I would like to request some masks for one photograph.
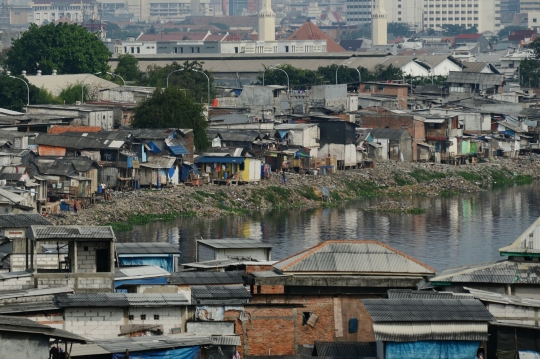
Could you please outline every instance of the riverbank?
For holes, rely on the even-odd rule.
[[[77,212],[63,212],[50,215],[49,219],[56,224],[102,225],[109,224],[116,230],[130,230],[132,226],[158,220],[169,220],[182,216],[206,216],[243,215],[266,209],[329,206],[343,201],[380,196],[392,196],[394,201],[399,201],[399,197],[415,195],[420,196],[450,196],[461,193],[477,193],[490,187],[529,183],[539,178],[540,161],[531,162],[528,157],[520,160],[501,159],[479,164],[458,166],[412,163],[378,163],[376,168],[346,171],[341,171],[333,175],[321,176],[312,176],[293,174],[287,174],[287,183],[283,185],[281,176],[275,173],[271,179],[256,184],[240,186],[226,186],[208,185],[200,187],[191,187],[181,186],[159,190],[146,190],[113,193],[111,201],[102,201],[91,207]],[[320,198],[323,193],[329,195]]]

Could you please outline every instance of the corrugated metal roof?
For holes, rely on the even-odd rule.
[[[507,261],[501,261],[444,270],[438,275],[430,279],[430,283],[486,283],[509,284],[515,283],[534,284],[540,284],[540,263],[536,262],[515,262]]]
[[[540,217],[534,222],[510,245],[499,249],[500,252],[513,253],[533,253],[535,254],[540,253]]]
[[[127,267],[115,268],[115,278],[116,280],[120,279],[124,280],[126,279],[145,278],[162,277],[169,276],[170,273],[158,266],[133,266],[131,267]]]
[[[58,294],[73,293],[73,288],[69,287],[57,287],[55,288],[49,288],[31,289],[14,291],[6,292],[0,292],[0,300],[3,300],[13,298],[18,298],[40,296]]]
[[[44,325],[32,320],[20,317],[12,316],[2,316],[0,318],[0,331],[10,331],[41,334],[53,338],[64,339],[81,342],[86,342],[86,339],[82,337],[64,330],[54,328]]]
[[[180,272],[172,273],[168,280],[169,284],[184,285],[205,285],[228,284],[243,284],[244,282],[240,273],[233,271],[228,271],[224,272]]]
[[[108,240],[115,239],[115,235],[114,232],[110,226],[38,226],[32,225],[27,231],[27,236],[35,240],[58,239],[62,238],[69,239],[101,239]]]
[[[387,291],[388,299],[442,299],[447,298],[451,299],[455,298],[466,299],[474,299],[474,296],[468,293],[439,292],[433,291],[410,290],[406,289],[391,289]]]
[[[540,308],[540,299],[527,298],[508,295],[487,291],[464,287],[464,289],[468,290],[472,296],[484,302],[497,303],[501,304],[517,306],[526,307],[533,307]]]
[[[479,300],[461,299],[444,299],[367,299],[361,300],[375,323],[384,322],[489,322],[496,320]]]
[[[373,357],[377,357],[376,342],[367,343],[359,342],[317,342],[316,340],[313,355],[319,357],[343,357],[354,358]]]
[[[182,265],[186,267],[194,268],[207,269],[211,269],[231,267],[247,265],[264,266],[271,266],[278,262],[276,261],[264,261],[248,260],[244,258],[228,258],[226,259],[222,259],[206,261],[189,263],[183,263]]]
[[[238,238],[234,239],[233,238],[229,239],[225,239],[203,240],[198,240],[197,242],[213,248],[220,249],[226,249],[233,248],[237,249],[254,248],[272,248],[272,245],[258,241],[253,239],[243,238]]]
[[[488,323],[474,322],[449,322],[441,323],[423,322],[403,323],[390,322],[386,323],[373,323],[373,327],[376,341],[407,342],[431,340],[455,340],[478,341],[484,341],[488,340]]]
[[[55,300],[58,305],[63,308],[70,307],[119,307],[140,306],[144,307],[186,305],[189,302],[183,294],[179,293],[146,293],[142,294],[130,293],[89,293],[83,294],[59,295],[55,296]]]
[[[0,215],[0,228],[26,228],[32,225],[52,225],[52,223],[50,222],[40,214],[6,214],[4,215]]]
[[[388,273],[398,273],[435,274],[434,269],[401,252],[396,250],[385,244],[375,241],[335,240],[323,242],[285,259],[275,264],[274,268],[284,272],[339,272]]]
[[[172,348],[211,345],[213,340],[209,337],[186,335],[181,336],[167,335],[159,335],[161,336],[139,337],[135,337],[127,338],[123,337],[105,340],[95,340],[93,344],[79,345],[74,345],[72,349],[71,356],[76,357],[91,355],[118,353],[125,353],[126,349],[133,353],[143,351],[148,351],[166,349]]]
[[[381,128],[379,129],[372,129],[370,130],[371,134],[374,139],[381,139],[379,138],[388,139],[393,141],[396,140],[400,140],[406,132],[405,137],[410,136],[407,131],[408,130],[400,129],[391,129]]]
[[[196,299],[218,299],[241,298],[251,298],[251,294],[249,292],[247,288],[242,285],[233,285],[227,286],[219,285],[201,286],[191,286],[192,297]]]
[[[6,280],[19,278],[24,277],[29,277],[33,274],[25,271],[18,271],[16,272],[10,272],[0,273],[0,280]]]
[[[57,147],[62,147],[72,149],[108,149],[112,148],[116,149],[122,147],[125,141],[119,141],[103,140],[98,138],[94,138],[89,136],[83,136],[82,132],[77,135],[57,135],[41,133],[35,139],[35,145],[43,145]]]
[[[240,337],[237,335],[212,335],[211,339],[213,344],[215,345],[226,346],[240,346],[241,344]]]
[[[132,254],[181,254],[181,252],[178,247],[179,246],[170,243],[162,242],[136,242],[134,243],[115,243],[116,251],[119,255]]]
[[[449,83],[474,84],[492,85],[496,85],[501,86],[504,81],[504,76],[500,74],[484,73],[475,73],[459,72],[451,71],[446,82]]]
[[[158,169],[168,169],[172,168],[177,159],[176,157],[160,156],[150,156],[147,158],[147,162],[141,163],[140,164],[141,167],[144,167]]]

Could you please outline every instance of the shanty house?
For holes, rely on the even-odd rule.
[[[120,131],[132,140],[133,146],[133,151],[136,152],[142,163],[150,162],[149,156],[172,156],[180,158],[183,161],[193,162],[194,140],[193,129],[134,129],[128,131],[124,130]]]
[[[411,162],[413,158],[412,153],[412,139],[409,133],[406,129],[393,129],[379,128],[370,130],[373,138],[373,142],[381,144],[383,147],[383,154],[387,154],[387,159],[392,160]]]
[[[204,240],[197,240],[197,261],[204,261],[224,259],[235,257],[251,260],[270,261],[272,245],[251,239],[226,239]]]
[[[447,269],[442,271],[430,279],[431,285],[444,291],[465,292],[464,288],[483,290],[520,297],[540,299],[540,263],[540,217],[510,245],[499,249],[500,256],[507,256],[507,259],[498,261]]]
[[[337,156],[337,169],[343,169],[357,166],[356,145],[356,131],[357,125],[350,122],[338,120],[322,120],[316,122],[320,129],[320,148],[317,155],[321,158],[333,156]]]
[[[45,358],[50,358],[50,340],[56,340],[54,347],[60,347],[69,353],[68,348],[68,343],[86,343],[86,339],[82,337],[64,330],[54,328],[47,325],[40,324],[29,319],[2,315],[0,318],[0,351],[3,357],[8,357],[12,359]]]
[[[310,149],[310,156],[317,157],[320,144],[320,128],[315,124],[282,124],[276,125],[274,127],[281,139],[286,139],[286,145],[292,145],[299,146]]]
[[[503,92],[503,87],[505,83],[504,76],[500,74],[486,73],[478,73],[456,72],[452,71],[449,75],[446,82],[449,86],[450,93],[482,93],[495,94]]]
[[[64,310],[64,328],[86,337],[94,339],[101,339],[116,338],[122,334],[129,334],[144,331],[150,326],[155,327],[151,331],[163,334],[170,334],[181,330],[184,325],[186,307],[190,303],[182,293],[155,293],[151,294],[125,293],[89,293],[87,294],[73,294],[55,295],[55,303]],[[91,316],[92,320],[80,320]]]
[[[140,185],[143,186],[156,187],[160,188],[163,186],[175,185],[179,183],[179,168],[177,164],[177,158],[168,156],[149,156],[146,162],[140,163],[139,176]]]
[[[9,214],[5,215],[0,215],[0,237],[2,237],[0,248],[0,253],[2,264],[2,268],[7,269],[11,272],[22,271],[26,269],[25,262],[26,245],[27,241],[26,236],[26,231],[30,226],[35,225],[50,226],[53,224],[39,214]],[[38,263],[42,262],[42,256],[38,255],[37,260]]]
[[[133,243],[117,243],[115,244],[118,261],[119,266],[139,266],[152,265],[157,266],[171,273],[176,272],[178,268],[177,259],[181,253],[177,245],[176,246],[169,243],[156,242],[148,243],[137,242]]]
[[[441,299],[416,299],[363,299],[362,303],[369,315],[373,327],[374,339],[379,343],[377,357],[383,359],[410,359],[422,357],[427,357],[437,359],[467,359],[476,357],[481,346],[485,350],[488,337],[488,324],[496,320],[479,300],[449,298]]]
[[[51,286],[66,285],[72,286],[77,293],[92,292],[112,292],[114,287],[114,249],[115,235],[111,227],[67,226],[39,226],[31,225],[26,232],[27,242],[25,254],[26,270],[34,272],[34,279],[38,288]],[[36,261],[36,249],[42,242],[51,243],[57,243],[68,248],[67,255],[61,260],[56,269],[41,268]]]
[[[313,345],[316,341],[329,342],[374,342],[373,329],[367,312],[361,304],[360,299],[386,297],[387,290],[392,288],[415,289],[418,282],[434,274],[435,270],[407,255],[377,241],[337,240],[329,240],[295,254],[274,264],[272,270],[245,273],[243,277],[251,287],[252,298],[250,305],[262,305],[266,303],[279,304],[292,306],[299,305],[291,319],[283,319],[283,325],[292,328],[296,328],[296,335],[278,335],[277,340],[281,340],[283,345],[276,348],[269,343],[256,347],[259,356],[271,348],[273,355],[284,355],[299,354],[295,349],[303,345]],[[272,331],[264,327],[265,322],[253,322],[253,330],[259,330],[265,335],[271,335]],[[248,334],[243,340],[244,347],[257,342],[257,338]],[[250,349],[249,355],[258,355]]]
[[[80,118],[81,124],[85,126],[99,126],[106,130],[114,130],[114,117],[113,110],[105,107],[101,107],[80,105],[75,106],[63,105],[29,105],[27,108],[27,114],[55,115],[66,116],[71,116]]]
[[[208,174],[210,179],[214,183],[219,184],[223,183],[227,184],[236,182],[238,184],[252,182],[259,182],[261,178],[261,160],[244,156],[234,156],[224,155],[220,153],[208,153],[196,159],[196,163],[199,167],[199,172]]]
[[[148,289],[148,292],[155,292],[157,287],[166,292],[167,279],[170,275],[170,273],[158,266],[150,265],[135,265],[133,266],[115,268],[115,292],[134,293],[145,293]]]

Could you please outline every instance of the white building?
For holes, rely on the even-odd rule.
[[[327,52],[326,44],[326,40],[295,40],[273,41],[268,42],[260,41],[249,41],[226,41],[220,43],[220,53],[244,53],[248,54],[267,53],[316,53]]]
[[[372,9],[373,7],[372,0],[346,0],[346,4],[347,8],[346,13],[346,19],[347,25],[367,24],[371,22]]]
[[[71,2],[66,2],[48,1],[42,1],[30,2],[29,5],[32,9],[32,22],[38,25],[44,25],[49,23],[53,23],[60,19],[72,21],[78,23],[82,23],[85,15],[90,18],[98,16],[98,3],[94,0],[83,0],[79,1],[75,0]]]
[[[384,7],[384,0],[376,0],[376,4],[372,14],[372,39],[373,45],[378,46],[387,44],[387,15],[386,11]]]
[[[271,0],[263,0],[261,9],[258,15],[259,19],[258,24],[258,29],[259,31],[258,36],[258,40],[266,42],[271,42],[275,41],[275,21],[276,15],[273,11],[271,7]]]
[[[418,29],[422,28],[423,14],[423,6],[424,0],[386,0],[384,6],[387,13],[388,22],[403,22],[409,24],[412,28],[416,28]]]
[[[540,8],[539,11],[532,11],[528,12],[528,28],[536,30],[538,32],[539,27],[540,29]]]
[[[132,14],[135,20],[142,21],[165,21],[184,20],[186,16],[193,14],[205,16],[216,15],[220,13],[222,9],[214,9],[215,4],[211,4],[211,0],[122,0],[99,0],[104,8],[123,9]]]
[[[479,32],[491,31],[496,32],[500,30],[500,0],[424,0],[424,27],[442,30],[442,25],[463,25],[468,28],[477,26]]]

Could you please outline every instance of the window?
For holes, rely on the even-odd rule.
[[[89,249],[89,247],[87,246],[82,247],[84,248],[84,251],[88,251]]]
[[[160,315],[156,314],[154,314],[154,320],[159,320],[160,319]]]
[[[303,312],[302,322],[303,325],[307,325],[307,323],[312,314],[312,312]]]
[[[146,314],[141,314],[140,317],[141,320],[146,320]]]
[[[128,315],[128,319],[130,320],[134,320],[134,315],[130,315],[132,314]]]

